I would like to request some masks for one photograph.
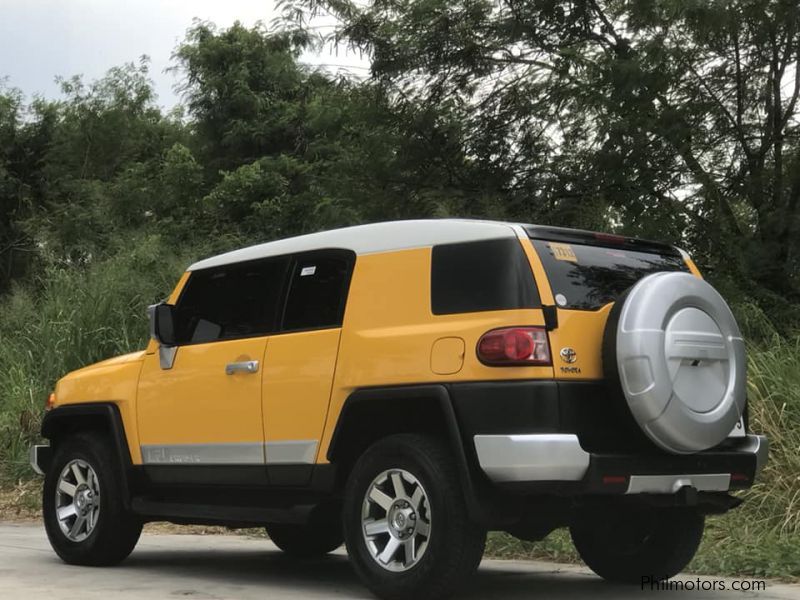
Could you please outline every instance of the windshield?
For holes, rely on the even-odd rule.
[[[594,310],[616,300],[623,292],[645,276],[659,271],[689,271],[685,261],[677,254],[654,253],[570,243],[565,243],[542,240],[532,240],[546,272],[558,307],[582,310]]]

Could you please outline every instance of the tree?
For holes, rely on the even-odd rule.
[[[248,241],[265,239],[372,220],[452,214],[486,215],[487,178],[465,154],[459,123],[443,108],[393,107],[381,85],[337,79],[297,63],[297,58],[309,39],[304,33],[268,33],[261,24],[248,29],[238,23],[223,32],[206,23],[197,23],[175,55],[187,77],[184,90],[193,124],[198,155],[207,169],[207,180],[214,183],[202,201],[218,232],[240,231]]]
[[[22,211],[20,193],[21,183],[16,171],[20,157],[18,131],[20,127],[22,98],[19,91],[0,86],[0,290],[5,288],[18,271],[18,252],[24,246],[23,237],[15,221]]]
[[[464,126],[465,152],[502,178],[503,203],[512,216],[573,224],[591,222],[635,234],[652,235],[689,245],[707,265],[721,269],[756,293],[766,291],[797,299],[800,219],[800,173],[798,169],[797,102],[800,85],[800,6],[790,0],[734,0],[722,3],[691,0],[380,0],[365,5],[347,0],[307,0],[284,4],[287,30],[305,27],[308,12],[329,11],[341,24],[327,40],[344,41],[371,56],[372,79],[390,88],[395,106],[447,107]]]

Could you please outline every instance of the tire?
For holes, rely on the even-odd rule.
[[[619,583],[640,584],[643,577],[651,577],[653,581],[671,578],[683,570],[693,558],[699,546],[704,531],[704,517],[696,512],[678,509],[653,509],[601,511],[588,516],[571,526],[570,530],[574,546],[585,563],[598,575],[608,581]]]
[[[469,520],[463,492],[457,474],[457,464],[446,446],[436,439],[421,435],[403,434],[389,437],[375,443],[356,462],[346,485],[344,505],[344,530],[347,549],[356,572],[367,587],[376,595],[387,600],[429,600],[447,597],[464,585],[480,564],[485,544],[486,530]],[[414,549],[413,554],[409,549],[409,540]],[[397,547],[392,553],[390,543]],[[398,493],[398,479],[402,490]]]
[[[622,420],[629,428],[632,422],[651,443],[663,451],[674,454],[691,454],[711,448],[722,442],[732,431],[746,407],[746,355],[744,342],[733,313],[718,292],[704,280],[683,272],[659,272],[643,278],[617,299],[609,314],[603,338],[603,362],[605,379],[610,383],[614,399],[628,415]]]
[[[270,539],[278,548],[288,555],[297,558],[312,558],[322,556],[335,550],[343,544],[344,538],[342,531],[341,514],[337,511],[329,520],[313,519],[309,524],[287,524],[279,523],[267,525],[265,528]]]
[[[52,548],[63,561],[69,564],[91,566],[108,566],[118,564],[132,552],[141,534],[142,523],[139,518],[125,510],[122,492],[122,472],[113,459],[114,454],[106,437],[91,433],[79,433],[60,442],[44,480],[42,506],[45,529]],[[80,515],[68,516],[63,523],[58,519],[57,510],[61,506],[63,513],[80,513],[79,500],[75,493],[83,496],[84,523],[74,530]],[[56,492],[63,475],[64,479],[61,486],[65,491]],[[62,530],[62,525],[70,531]],[[76,467],[81,478],[75,472]],[[99,503],[95,502],[99,494]]]

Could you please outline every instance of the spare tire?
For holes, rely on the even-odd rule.
[[[716,290],[704,280],[683,272],[661,272],[644,277],[617,300],[609,315],[604,335],[603,356],[605,374],[638,426],[651,441],[662,449],[675,454],[695,453],[716,446],[729,435],[744,410],[746,402],[746,352],[739,328],[729,307]]]

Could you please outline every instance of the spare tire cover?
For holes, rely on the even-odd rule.
[[[662,272],[645,277],[629,290],[615,319],[609,319],[607,327],[615,327],[616,331],[607,331],[607,335],[614,336],[616,343],[606,346],[612,355],[603,358],[615,362],[621,388],[631,414],[645,434],[659,447],[673,453],[683,454],[701,451],[717,445],[728,436],[746,406],[746,352],[741,334],[732,312],[718,292],[707,282],[688,273]]]

